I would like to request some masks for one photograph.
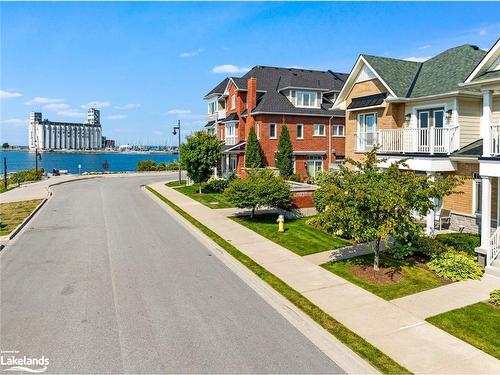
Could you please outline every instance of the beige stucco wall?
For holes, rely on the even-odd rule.
[[[458,107],[460,130],[460,147],[463,147],[479,139],[480,137],[480,123],[482,100],[481,98],[458,98]]]

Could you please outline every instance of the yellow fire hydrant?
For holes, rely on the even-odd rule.
[[[284,232],[284,224],[285,218],[284,220],[284,215],[279,215],[277,220],[278,226],[278,231],[280,232]]]

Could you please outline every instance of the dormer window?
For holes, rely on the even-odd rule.
[[[316,102],[317,98],[317,94],[316,92],[306,91],[296,91],[296,106],[299,107],[306,107],[308,108],[313,107],[317,107]]]

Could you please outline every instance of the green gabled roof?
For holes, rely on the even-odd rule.
[[[362,55],[365,59],[398,97],[405,97],[417,73],[421,63],[391,58],[368,55]]]
[[[486,54],[487,52],[482,50],[475,46],[469,45],[463,45],[461,46],[449,49],[424,62],[415,62],[398,59],[367,55],[362,55],[377,73],[394,92],[398,97],[407,98],[414,98],[447,93],[458,90],[469,91],[472,89],[459,86],[468,76]]]
[[[486,54],[487,52],[470,45],[464,45],[449,49],[422,63],[422,67],[416,80],[415,85],[409,96],[413,98],[445,93],[459,90],[459,84],[465,81],[471,72]]]
[[[477,82],[489,80],[494,79],[500,79],[500,70],[495,70],[497,71],[488,71],[476,77],[471,81],[473,82]]]

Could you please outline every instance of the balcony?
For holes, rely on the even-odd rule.
[[[438,128],[414,128],[392,129],[382,129],[376,132],[366,133],[357,133],[357,141],[358,151],[368,151],[376,144],[380,145],[379,152],[384,153],[399,153],[403,154],[408,153],[436,154],[448,154],[459,149],[459,126],[454,127]]]
[[[238,137],[236,136],[226,136],[225,139],[225,145],[236,145],[238,141]]]
[[[490,144],[490,152],[492,156],[500,156],[500,125],[491,125],[490,128],[490,133],[491,137]]]

